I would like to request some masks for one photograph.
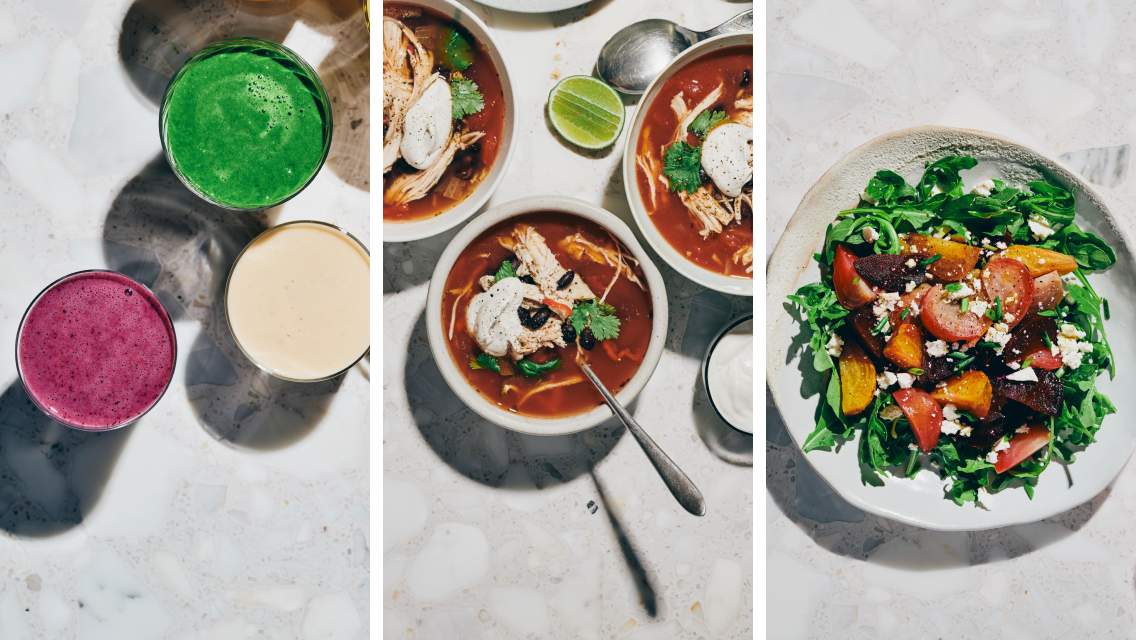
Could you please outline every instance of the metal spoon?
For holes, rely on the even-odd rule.
[[[650,437],[627,410],[618,401],[605,386],[587,364],[580,363],[581,369],[599,392],[615,415],[619,418],[636,439],[674,497],[691,514],[701,516],[705,514],[705,506],[702,494],[689,478]]]
[[[753,31],[753,9],[746,11],[707,31],[693,31],[666,19],[650,19],[638,22],[621,29],[608,40],[601,50],[597,64],[597,71],[602,79],[623,93],[635,95],[642,94],[652,82],[678,54],[700,41],[724,33]]]

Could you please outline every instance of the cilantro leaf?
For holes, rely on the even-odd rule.
[[[480,353],[475,358],[471,358],[469,365],[472,370],[489,370],[497,373],[501,373],[501,368],[500,364],[496,358],[484,353]]]
[[[501,264],[495,274],[494,279],[495,277],[494,284],[495,283],[507,278],[516,277],[515,267],[510,259],[506,259]]]
[[[526,358],[517,362],[515,366],[518,372],[527,377],[536,377],[541,375],[558,369],[561,363],[560,358],[554,358],[544,363],[539,363]]]
[[[469,41],[456,30],[452,28],[446,28],[442,36],[443,45],[440,62],[446,67],[455,71],[463,71],[473,64],[473,51]]]
[[[451,78],[451,84],[452,112],[453,118],[459,120],[467,116],[481,112],[484,107],[484,99],[477,84],[471,80],[464,78]]]
[[[580,302],[575,306],[569,319],[578,334],[583,332],[584,328],[590,328],[593,335],[597,341],[619,338],[621,322],[616,315],[616,308],[612,305],[594,300],[584,302]]]
[[[688,127],[688,131],[700,138],[704,139],[710,130],[715,126],[728,118],[724,111],[707,109],[698,114]]]
[[[664,154],[664,164],[663,173],[666,177],[671,191],[695,192],[701,187],[701,151],[699,147],[693,147],[682,141],[678,141],[668,146]]]

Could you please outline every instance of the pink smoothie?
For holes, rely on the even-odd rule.
[[[176,355],[174,331],[168,315],[156,297],[146,288],[124,275],[106,271],[88,271],[68,276],[53,284],[34,302],[25,315],[18,338],[17,358],[21,378],[30,397],[47,413],[60,422],[83,430],[104,430],[127,424],[147,412],[162,395],[172,377]]]

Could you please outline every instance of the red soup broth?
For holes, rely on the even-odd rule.
[[[637,145],[637,155],[650,155],[661,168],[664,148],[672,143],[678,119],[670,106],[673,97],[681,91],[687,108],[692,108],[721,83],[723,87],[722,99],[711,108],[724,110],[731,120],[738,112],[734,105],[734,96],[739,90],[751,97],[753,83],[751,50],[745,47],[731,47],[701,57],[689,63],[666,81],[647,109]],[[637,163],[636,174],[642,202],[656,228],[672,247],[694,264],[720,274],[752,279],[745,266],[733,262],[731,258],[740,248],[753,246],[753,225],[752,212],[744,215],[741,224],[731,224],[720,233],[704,239],[697,233],[701,227],[692,217],[677,195],[655,182],[657,206],[652,210],[649,192],[654,176],[649,176]],[[702,144],[698,137],[688,133],[686,142],[694,146]]]
[[[388,203],[384,197],[383,217],[385,221],[404,222],[428,218],[444,213],[471,195],[490,171],[497,156],[503,133],[506,107],[500,78],[484,45],[456,22],[428,9],[409,4],[386,2],[383,7],[384,16],[399,20],[414,32],[424,47],[434,55],[434,71],[444,74],[449,82],[449,70],[439,63],[442,45],[441,35],[446,28],[452,28],[461,34],[473,47],[473,64],[460,74],[475,82],[484,98],[484,108],[478,113],[466,117],[455,125],[471,131],[484,131],[485,135],[470,148],[459,153],[427,196],[418,200],[399,205]],[[465,188],[448,196],[443,193],[448,182],[458,177],[462,155],[473,155],[473,176],[468,180],[462,180]],[[384,190],[397,175],[416,171],[400,159],[384,177]]]
[[[557,370],[536,378],[527,378],[518,374],[507,376],[488,370],[471,368],[470,363],[481,351],[467,329],[466,311],[472,297],[481,291],[477,281],[481,276],[493,274],[505,259],[515,259],[514,254],[499,243],[498,238],[508,237],[517,224],[531,225],[542,235],[562,266],[575,272],[600,297],[615,273],[613,267],[584,258],[576,259],[561,246],[562,240],[579,232],[588,240],[613,249],[617,240],[596,223],[571,214],[558,212],[537,212],[523,215],[501,222],[482,233],[462,252],[448,276],[442,298],[442,326],[447,335],[450,354],[470,385],[492,403],[510,412],[546,418],[563,417],[585,412],[604,403],[602,398],[586,378],[575,360],[580,347],[573,343],[563,349],[544,349],[527,357],[541,363],[558,356],[562,363]],[[652,328],[652,306],[650,293],[621,276],[605,300],[616,307],[621,326],[619,338],[602,342],[582,354],[593,370],[610,390],[616,393],[630,381],[646,355]],[[540,385],[574,380],[573,384],[548,389],[525,397],[527,393]],[[646,287],[648,281],[638,266],[632,270]],[[631,255],[627,248],[620,245],[626,258]]]

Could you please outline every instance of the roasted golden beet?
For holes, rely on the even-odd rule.
[[[1036,278],[1050,272],[1056,271],[1059,275],[1064,275],[1073,271],[1077,268],[1076,260],[1071,256],[1058,252],[1031,245],[1011,245],[1001,254],[1006,257],[1023,263],[1030,270],[1030,275]]]
[[[933,398],[942,404],[952,404],[958,408],[970,412],[980,419],[985,417],[990,409],[993,393],[992,385],[987,375],[981,371],[971,370],[947,380],[944,386],[936,388],[931,394]]]
[[[928,271],[938,280],[942,282],[955,282],[960,280],[977,265],[980,255],[980,249],[960,242],[918,234],[912,234],[905,240],[905,252],[914,253],[925,259],[936,255],[941,257],[927,267]]]
[[[876,386],[876,368],[872,361],[856,341],[846,341],[838,361],[841,387],[841,404],[843,413],[848,416],[859,414],[871,404]]]
[[[888,341],[883,351],[884,357],[902,369],[911,369],[922,368],[924,360],[922,332],[913,320],[905,320],[897,326],[892,336]]]

